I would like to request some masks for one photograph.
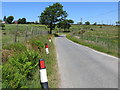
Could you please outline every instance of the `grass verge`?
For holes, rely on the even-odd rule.
[[[99,51],[102,52],[112,55],[118,57],[118,53],[117,52],[113,52],[110,50],[102,46],[94,44],[95,43],[89,43],[84,40],[80,38],[77,38],[69,34],[66,36],[66,37],[76,43],[87,46],[91,48]]]
[[[44,59],[46,63],[49,87],[50,88],[57,88],[59,80],[57,70],[57,64],[56,57],[55,48],[52,41],[50,44],[48,41],[49,35],[41,35],[37,37],[28,41],[25,43],[20,43],[12,44],[4,46],[3,47],[3,63],[2,67],[3,71],[2,75],[3,77],[2,83],[2,88],[41,88],[40,81],[39,69],[38,64],[39,59],[43,58]],[[50,54],[46,55],[45,50],[44,44],[48,42]]]

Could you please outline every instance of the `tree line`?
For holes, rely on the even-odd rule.
[[[65,30],[70,28],[72,26],[70,25],[74,23],[74,21],[70,19],[67,19],[68,14],[67,13],[67,12],[63,10],[63,6],[59,3],[56,3],[52,5],[45,8],[45,9],[41,14],[41,15],[37,17],[41,18],[39,20],[41,24],[47,25],[48,29],[49,27],[50,29],[49,33],[52,34],[52,30],[56,29],[55,28],[55,27],[60,28]],[[91,22],[87,21],[86,20],[85,25],[90,25],[90,23]],[[80,22],[77,24],[83,25],[82,22]],[[96,21],[93,25],[97,25]]]
[[[20,24],[39,24],[38,21],[33,22],[29,22],[25,19],[27,18],[19,18],[18,20],[14,20],[14,16],[8,16],[7,18],[5,15],[2,21],[1,19],[0,22],[4,21],[3,22],[3,23],[10,24],[15,24],[13,23],[17,24],[15,23]]]
[[[3,21],[5,21],[5,23],[11,24],[13,23],[22,24],[43,24],[47,26],[50,30],[49,31],[50,34],[52,34],[52,32],[56,27],[59,28],[66,30],[66,29],[70,29],[72,23],[73,25],[74,21],[70,19],[67,19],[68,15],[68,14],[64,9],[63,11],[63,6],[59,3],[54,3],[53,5],[46,7],[44,11],[38,16],[39,18],[39,23],[37,21],[35,22],[28,22],[27,23],[26,18],[20,18],[16,21],[13,22],[14,18],[13,16],[7,16],[9,17],[4,16]],[[86,23],[85,21],[85,25],[90,25],[90,23],[88,20]],[[83,25],[82,21],[81,23],[80,21],[78,24]],[[93,25],[97,25],[96,21]]]
[[[86,25],[90,25],[92,24],[88,21],[87,21],[84,23]],[[82,23],[83,22],[78,22],[77,24],[82,25],[84,24]],[[97,25],[97,22],[96,22],[94,23],[93,24],[93,25]]]
[[[7,16],[9,17],[4,16],[3,21],[8,24],[18,23],[19,24],[26,24],[26,18],[20,18],[16,21],[12,21],[14,20],[14,16]]]

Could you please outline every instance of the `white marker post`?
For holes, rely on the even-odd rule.
[[[44,59],[40,59],[39,62],[40,73],[41,85],[43,89],[48,89],[48,82],[46,68]]]
[[[47,43],[45,43],[45,46],[46,54],[49,54],[49,48],[48,50],[49,47]]]
[[[50,43],[52,41],[50,36],[49,41]]]

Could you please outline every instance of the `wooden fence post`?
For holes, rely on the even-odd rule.
[[[27,41],[27,35],[28,25],[26,25],[25,37],[25,41]]]
[[[33,28],[32,26],[31,29],[31,33],[32,35],[31,35],[33,39]]]
[[[16,26],[15,38],[14,42],[16,43],[17,42],[17,38],[18,28],[18,23]]]

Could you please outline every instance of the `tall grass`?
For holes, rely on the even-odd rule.
[[[101,28],[98,26],[90,26],[89,29],[83,29],[85,32],[81,34],[80,32],[82,32],[82,30],[77,31],[73,33],[72,33],[69,35],[67,37],[72,40],[81,44],[88,46],[97,50],[103,52],[116,56],[118,56],[118,30],[117,28],[119,27],[115,26],[102,26],[102,28]],[[79,37],[80,38],[75,38],[75,36]],[[93,30],[90,29],[92,28]]]
[[[3,46],[3,50],[11,51],[12,49],[12,55],[8,57],[8,60],[3,63],[3,88],[41,88],[40,79],[39,68],[38,63],[39,59],[43,58],[44,59],[46,63],[49,87],[52,88],[57,88],[58,86],[59,78],[58,80],[57,68],[56,57],[55,50],[54,46],[52,42],[50,44],[48,41],[49,35],[41,35],[39,36],[38,36],[29,40],[28,42],[19,43],[6,45]],[[45,52],[45,49],[44,44],[47,43],[49,44],[49,49],[50,53],[48,56]],[[25,68],[27,67],[29,67],[30,68]],[[21,68],[19,68],[20,66]],[[24,68],[22,68],[23,66]],[[33,45],[34,44],[36,45]]]
[[[45,27],[47,26],[41,25],[27,24],[17,24],[19,25],[15,24],[5,24],[4,30],[2,30],[2,42],[3,46],[5,44],[10,44],[16,42],[22,42],[30,39],[31,38],[38,36],[36,35],[47,34],[48,32],[48,28]]]

